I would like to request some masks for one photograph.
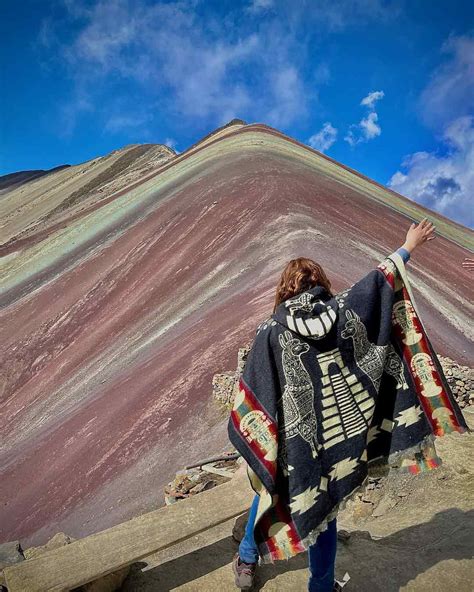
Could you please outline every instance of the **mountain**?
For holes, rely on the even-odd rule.
[[[46,170],[30,170],[7,174],[0,177],[0,196],[7,190],[11,191],[13,188],[33,180],[33,179],[41,177],[68,167],[71,165],[62,165]]]
[[[271,312],[276,284],[286,261],[297,256],[309,256],[323,265],[336,292],[352,284],[403,243],[410,222],[427,216],[436,224],[438,237],[412,255],[408,268],[419,310],[436,351],[466,365],[472,358],[472,326],[469,322],[472,276],[460,265],[468,247],[473,245],[473,231],[423,207],[268,126],[234,120],[179,154],[162,145],[133,145],[76,166],[67,167],[5,189],[0,200],[2,231],[1,356],[3,370],[0,387],[3,443],[0,454],[1,495],[0,541],[20,539],[24,546],[42,544],[59,530],[79,538],[164,504],[163,488],[183,466],[228,449],[227,420],[211,398],[213,374],[235,367],[238,348],[252,340],[257,324]]]

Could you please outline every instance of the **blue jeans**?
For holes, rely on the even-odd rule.
[[[332,592],[335,579],[335,561],[337,545],[337,531],[336,518],[328,523],[328,529],[320,534],[315,543],[308,548],[308,555],[310,575],[308,585],[308,592]],[[244,536],[239,545],[239,555],[242,561],[249,563],[257,563],[259,556],[258,550],[254,539],[253,532],[254,526],[259,500],[258,494],[256,494],[251,507],[246,527]]]

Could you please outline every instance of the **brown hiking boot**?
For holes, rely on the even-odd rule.
[[[235,576],[235,585],[239,588],[243,590],[249,590],[252,588],[254,581],[254,576],[257,565],[257,563],[249,563],[241,562],[239,556],[238,551],[234,556],[233,560],[232,565],[233,572]]]

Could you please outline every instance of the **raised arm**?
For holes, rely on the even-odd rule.
[[[410,253],[407,249],[403,247],[399,247],[396,251],[402,258],[405,264],[406,263],[407,263],[410,257]]]
[[[404,263],[407,263],[410,258],[411,252],[417,247],[427,241],[435,238],[434,234],[435,226],[425,218],[417,225],[412,223],[407,233],[405,243],[395,251],[402,257]]]

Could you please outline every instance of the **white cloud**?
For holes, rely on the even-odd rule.
[[[312,147],[321,152],[325,152],[335,143],[337,136],[337,129],[332,126],[330,122],[325,122],[322,127],[320,131],[310,137],[307,143]]]
[[[434,71],[429,82],[419,97],[418,107],[421,118],[429,126],[438,131],[442,130],[455,117],[472,114],[474,91],[474,36],[451,36],[441,45],[441,53],[449,56],[448,60],[443,63]]]
[[[303,119],[318,102],[317,85],[327,83],[329,70],[326,64],[317,65],[312,81],[308,72],[307,38],[310,33],[322,38],[334,29],[341,29],[351,24],[391,19],[398,13],[398,0],[343,0],[321,0],[318,6],[274,0],[254,0],[246,7],[260,12],[262,16],[256,25],[254,15],[231,3],[224,14],[215,14],[211,9],[203,19],[200,0],[180,0],[150,3],[146,0],[98,0],[91,2],[84,0],[63,0],[67,15],[66,19],[45,15],[46,22],[40,31],[39,41],[44,51],[56,57],[56,76],[70,77],[75,88],[66,110],[73,112],[77,95],[86,100],[108,121],[107,105],[110,94],[104,102],[103,98],[114,83],[125,93],[134,84],[136,96],[141,93],[141,108],[154,112],[156,104],[172,119],[201,128],[221,124],[234,117],[255,121],[263,121],[276,127],[283,127]],[[80,105],[78,115],[70,117],[73,123],[81,114]],[[126,110],[121,115],[128,117],[130,113]]]
[[[373,139],[381,134],[381,127],[377,124],[378,116],[376,112],[372,112],[368,114],[367,118],[363,118],[359,124],[364,136],[368,140]]]
[[[48,48],[52,47],[58,41],[56,37],[53,21],[52,17],[45,17],[40,24],[37,41],[38,41],[39,45]]]
[[[71,4],[71,19],[80,14],[82,26],[73,42],[62,49],[77,86],[83,93],[86,88],[93,102],[96,88],[108,79],[132,81],[160,100],[160,105],[174,118],[198,121],[207,125],[220,125],[235,117],[244,118],[251,113],[254,120],[260,119],[277,127],[288,125],[307,111],[307,104],[312,94],[306,90],[298,68],[290,50],[291,41],[280,35],[274,36],[274,28],[261,28],[258,34],[250,32],[232,40],[223,26],[218,27],[215,35],[209,34],[204,21],[198,19],[193,9],[196,2],[178,2],[149,5],[141,0],[131,6],[124,0],[99,1],[89,8],[79,11],[77,4]],[[112,131],[129,118],[126,110],[122,120],[115,118],[105,128]],[[246,70],[264,73],[259,80],[251,77],[247,80],[241,73]],[[75,100],[73,96],[70,107],[72,111]]]
[[[382,91],[375,91],[370,93],[365,97],[363,98],[360,104],[368,107],[371,109],[373,109],[375,102],[383,98],[384,96],[384,92]]]
[[[177,143],[173,138],[166,138],[163,143],[167,146],[172,149],[176,152],[179,153],[176,149]]]
[[[361,141],[361,140],[357,138],[353,130],[357,128],[357,124],[352,124],[349,129],[346,136],[345,135],[344,140],[352,146],[354,146]]]
[[[442,45],[440,52],[451,55],[448,60],[436,68],[418,100],[419,113],[424,123],[434,130],[436,137],[440,142],[444,153],[420,151],[406,156],[401,165],[404,172],[398,171],[390,178],[389,186],[406,196],[467,226],[473,228],[474,224],[474,106],[472,98],[474,94],[474,37],[451,35]]]
[[[447,126],[443,136],[443,140],[447,148],[447,153],[442,156],[432,152],[419,152],[406,156],[401,165],[405,172],[398,171],[391,177],[388,186],[407,197],[457,221],[472,228],[474,224],[474,116],[463,116],[456,119]]]
[[[270,76],[270,90],[275,99],[273,107],[266,112],[266,120],[274,122],[279,122],[278,126],[286,126],[294,120],[296,116],[303,117],[307,112],[307,104],[304,98],[305,88],[299,74],[298,70],[293,66],[282,66],[272,74]]]
[[[184,118],[189,121],[199,121],[201,125],[221,125],[235,117],[264,121],[276,127],[287,126],[308,112],[308,102],[315,98],[315,94],[305,86],[300,70],[296,38],[285,35],[278,20],[259,27],[258,33],[250,31],[237,37],[230,21],[228,30],[220,23],[210,23],[198,17],[194,9],[197,2],[158,3],[151,5],[141,0],[131,5],[125,0],[102,0],[90,6],[67,2],[71,20],[79,19],[78,33],[67,46],[59,46],[77,90],[81,95],[88,94],[90,103],[98,103],[100,108],[99,90],[107,87],[107,82],[123,80],[141,87],[151,106],[158,97],[160,104],[172,118]],[[135,116],[126,110],[112,119],[105,113],[105,129],[113,131]],[[68,112],[74,109],[75,93],[67,106]],[[146,99],[140,104],[143,110]]]
[[[343,139],[352,146],[354,146],[362,142],[366,142],[380,135],[381,133],[381,128],[378,122],[378,115],[374,108],[375,103],[384,97],[384,91],[373,91],[361,100],[360,105],[368,107],[369,111],[367,117],[361,119],[359,123],[350,125],[347,134]]]

